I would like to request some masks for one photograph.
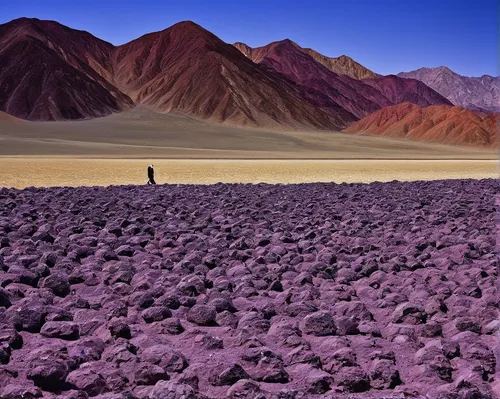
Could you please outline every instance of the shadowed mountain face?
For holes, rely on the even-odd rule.
[[[389,75],[373,79],[369,79],[362,81],[378,90],[384,95],[394,104],[400,104],[405,102],[409,102],[423,107],[433,105],[453,105],[452,103],[441,95],[418,80],[403,78],[393,75]]]
[[[473,112],[459,107],[449,106],[433,106],[422,108],[412,103],[405,103],[384,108],[364,118],[348,127],[342,132],[373,135],[449,144],[489,147],[498,146],[500,142],[497,127],[497,119],[496,115],[479,116]]]
[[[500,112],[500,77],[494,77],[487,75],[480,77],[467,77],[458,74],[446,67],[440,67],[436,68],[421,68],[417,70],[398,74],[399,77],[418,79],[444,96],[455,105],[474,110],[494,112]]]
[[[112,74],[109,59],[113,46],[87,33],[70,29],[55,22],[22,18],[0,26],[0,110],[24,119],[39,120],[77,119],[104,116],[133,106],[133,101],[128,96],[121,92],[106,79]]]

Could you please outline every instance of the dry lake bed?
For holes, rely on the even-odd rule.
[[[494,160],[320,160],[190,160],[112,159],[93,159],[58,157],[1,157],[0,162],[0,186],[5,187],[23,188],[30,186],[100,186],[134,184],[145,184],[147,180],[146,170],[151,161],[155,166],[157,184],[212,184],[220,182],[229,183],[264,183],[354,182],[434,180],[449,179],[472,179],[499,178],[498,161]]]

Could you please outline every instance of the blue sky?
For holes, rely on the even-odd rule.
[[[423,66],[432,67],[445,65],[459,73],[470,76],[499,75],[498,21],[499,11],[496,0],[312,0],[305,1],[265,0],[244,1],[236,0],[119,0],[2,0],[0,4],[0,24],[22,16],[55,20],[73,28],[85,30],[116,45],[124,43],[147,33],[164,29],[179,21],[191,20],[201,25],[227,42],[243,41],[252,47],[287,38],[292,39],[304,47],[311,47],[328,56],[348,55],[378,73],[387,74],[416,69]]]

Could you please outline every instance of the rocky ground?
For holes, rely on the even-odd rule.
[[[495,195],[499,194],[500,184],[493,179],[401,183],[276,185],[142,186],[0,190],[0,398],[141,398],[164,399],[242,398],[252,399],[349,398],[382,398],[483,399],[500,397],[500,340],[498,258],[495,246],[497,230]]]

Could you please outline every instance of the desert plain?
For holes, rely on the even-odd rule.
[[[208,184],[221,182],[232,183],[248,183],[363,182],[399,180],[404,181],[467,178],[494,178],[498,176],[497,150],[457,146],[330,132],[310,131],[294,132],[273,130],[237,128],[213,123],[182,115],[163,115],[144,108],[136,108],[129,111],[94,120],[63,122],[28,122],[10,118],[0,122],[0,185],[8,187],[101,185],[144,184],[146,180],[146,167],[152,162],[155,166],[158,183],[179,183]]]

